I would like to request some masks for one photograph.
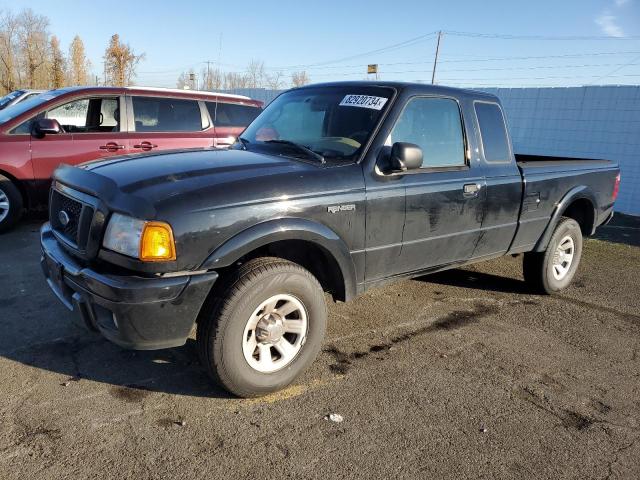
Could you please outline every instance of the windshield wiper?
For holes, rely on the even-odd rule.
[[[321,163],[325,165],[326,161],[323,156],[316,152],[301,144],[288,140],[273,139],[275,140],[268,140],[263,143],[270,143],[281,144],[291,146],[295,148],[313,158],[319,161]]]
[[[247,150],[247,145],[251,142],[245,138],[239,136],[238,139],[241,143],[243,148],[243,150]]]

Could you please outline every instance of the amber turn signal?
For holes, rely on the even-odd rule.
[[[174,239],[172,230],[169,224],[162,222],[146,222],[141,236],[140,249],[140,260],[149,262],[164,261],[176,260],[176,252]]]

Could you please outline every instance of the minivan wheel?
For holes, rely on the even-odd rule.
[[[9,230],[19,220],[22,215],[23,207],[23,201],[21,193],[15,185],[6,177],[0,174],[0,233]]]
[[[241,397],[256,397],[284,388],[306,369],[315,358],[320,350],[326,327],[326,307],[323,290],[316,278],[308,271],[299,265],[279,258],[259,258],[247,262],[230,275],[203,308],[198,320],[197,341],[200,360],[213,378],[229,391]]]
[[[523,264],[523,270],[525,281],[536,291],[549,294],[568,288],[573,279],[581,259],[583,240],[581,229],[578,223],[570,218],[562,217],[555,230],[545,252],[529,252],[524,255]]]

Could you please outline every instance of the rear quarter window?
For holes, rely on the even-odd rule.
[[[215,125],[223,127],[245,127],[251,123],[261,112],[260,108],[255,106],[218,102],[216,107],[216,102],[207,102],[207,108],[211,118]]]
[[[495,103],[483,102],[475,102],[474,106],[480,130],[481,137],[484,156],[487,162],[491,162],[502,163],[511,161],[511,156],[506,125],[502,111],[499,105]]]

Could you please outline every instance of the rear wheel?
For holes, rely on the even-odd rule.
[[[21,193],[15,185],[6,177],[0,174],[0,233],[9,230],[19,220],[22,215],[23,207],[23,201]]]
[[[277,258],[263,258],[249,261],[232,274],[218,291],[218,295],[210,300],[201,313],[198,323],[197,340],[200,359],[212,377],[228,390],[241,397],[251,397],[263,395],[283,388],[294,380],[316,357],[320,349],[326,327],[326,307],[323,290],[313,275],[297,264]]]
[[[529,252],[524,255],[523,264],[523,270],[525,281],[538,292],[550,294],[568,288],[573,279],[581,259],[583,240],[581,229],[578,223],[570,218],[562,217],[555,230],[545,252]]]

